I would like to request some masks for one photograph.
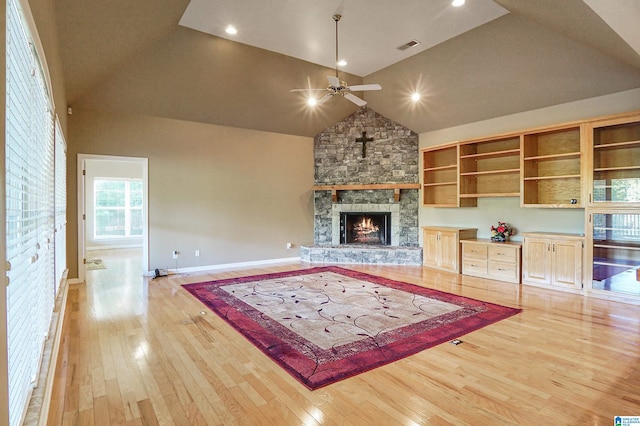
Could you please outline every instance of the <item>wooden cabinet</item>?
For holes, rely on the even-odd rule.
[[[618,117],[589,124],[587,132],[589,136],[589,146],[591,154],[589,166],[590,174],[590,183],[589,204],[593,206],[609,205],[614,206],[640,206],[640,113],[635,115]]]
[[[476,199],[480,197],[518,197],[520,193],[520,135],[507,136],[509,137],[461,143],[460,148],[460,186],[459,195],[461,199]]]
[[[554,233],[525,233],[523,245],[523,270],[522,283],[560,289],[582,291],[582,265],[583,237],[578,235]]]
[[[521,273],[521,244],[516,242],[509,242],[499,243],[486,240],[471,239],[461,241],[462,249],[462,274],[467,275],[515,283],[520,283]]]
[[[582,160],[583,147],[581,125],[569,127],[524,134],[522,153],[522,195],[521,199],[523,207],[548,207],[579,208],[583,207]]]
[[[604,118],[600,118],[551,126],[487,138],[470,140],[423,150],[423,202],[424,206],[447,207],[468,207],[477,206],[477,199],[481,197],[520,197],[522,207],[578,208],[608,204],[620,207],[632,205],[640,207],[640,113],[636,112]]]
[[[436,227],[423,227],[423,262],[424,266],[459,273],[460,269],[461,259],[460,240],[476,238],[477,232],[476,228]]]

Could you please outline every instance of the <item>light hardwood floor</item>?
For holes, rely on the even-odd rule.
[[[640,415],[640,307],[543,289],[456,275],[418,267],[340,265],[345,267],[495,303],[525,309],[520,314],[462,337],[463,345],[442,344],[409,357],[315,391],[309,391],[180,287],[184,283],[305,268],[318,265],[293,264],[201,274],[179,275],[151,280],[134,273],[139,262],[119,262],[104,258],[107,269],[87,272],[87,284],[71,285],[48,425],[117,425],[231,425],[235,424],[302,425],[446,425],[612,425],[615,415]]]

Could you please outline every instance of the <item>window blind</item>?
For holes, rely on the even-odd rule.
[[[54,290],[56,295],[66,268],[66,144],[59,120],[56,117],[55,130],[54,168],[55,172],[54,186],[55,184],[55,197],[54,201],[55,207],[55,239],[54,243],[55,271],[55,283]]]
[[[11,426],[20,424],[38,374],[42,352],[53,310],[55,281],[53,247],[54,239],[54,124],[50,99],[43,72],[32,44],[30,34],[17,1],[9,0],[7,4],[7,67],[5,176],[6,194],[6,252],[10,267],[8,274],[10,284],[7,289],[7,318],[9,373],[9,419]]]

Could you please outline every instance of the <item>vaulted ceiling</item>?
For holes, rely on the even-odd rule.
[[[357,106],[338,96],[316,108],[307,107],[302,93],[289,93],[289,88],[327,86],[326,75],[334,75],[334,23],[330,16],[339,11],[344,17],[340,24],[340,50],[353,59],[339,77],[351,84],[380,83],[382,91],[360,93],[371,108],[418,133],[640,87],[640,48],[636,29],[640,14],[640,4],[634,0],[616,0],[614,10],[608,0],[468,0],[461,10],[451,10],[450,0],[388,2],[387,8],[371,8],[368,0],[301,0],[297,2],[274,0],[268,3],[272,11],[261,10],[248,0],[222,1],[150,0],[95,2],[55,0],[54,7],[67,101],[71,107],[148,115],[298,135],[312,136],[356,110]],[[216,32],[227,21],[245,29],[247,38],[234,39]],[[413,38],[424,43],[418,47],[401,52],[396,48]],[[423,94],[418,104],[407,100],[413,90]],[[294,3],[308,7],[285,7]],[[430,9],[421,9],[423,3],[429,3]]]

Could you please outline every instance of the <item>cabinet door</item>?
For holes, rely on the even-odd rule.
[[[582,285],[582,241],[560,240],[554,240],[552,243],[552,259],[553,263],[552,268],[552,285],[580,289]]]
[[[591,168],[591,184],[590,204],[595,205],[603,205],[636,206],[640,205],[640,193],[637,189],[640,185],[640,121],[638,116],[617,118],[598,123],[597,127],[593,127],[591,138],[592,161]]]
[[[540,284],[550,284],[551,279],[550,268],[551,270],[550,257],[551,243],[549,239],[545,238],[526,237],[524,241],[523,256],[523,281]]]
[[[439,266],[440,260],[438,245],[439,245],[439,232],[434,230],[424,230],[423,235],[423,264],[427,266]]]
[[[457,232],[449,231],[440,231],[440,267],[454,271],[458,270],[459,253],[460,253],[458,245],[458,236]]]

